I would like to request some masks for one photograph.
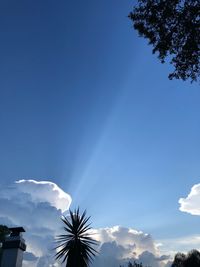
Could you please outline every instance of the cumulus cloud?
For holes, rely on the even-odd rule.
[[[53,182],[45,181],[25,180],[20,180],[15,182],[18,188],[21,192],[29,194],[31,198],[33,201],[38,203],[43,202],[47,202],[57,209],[61,209],[62,212],[68,210],[72,200],[70,195],[66,193],[54,183]]]
[[[27,252],[24,256],[24,266],[35,267],[46,267],[55,266],[53,257],[54,237],[60,233],[61,223],[60,217],[62,216],[63,212],[67,210],[71,203],[71,199],[70,195],[66,193],[55,184],[51,182],[45,181],[25,180],[21,180],[13,184],[6,187],[0,187],[0,224],[4,224],[8,226],[23,226],[27,232],[24,235],[27,246]]]
[[[23,226],[27,232],[23,234],[27,245],[27,251],[24,255],[23,267],[57,267],[62,265],[54,260],[55,253],[53,249],[55,245],[54,241],[56,236],[62,232],[62,223],[60,219],[62,215],[69,207],[71,203],[71,197],[55,184],[47,181],[21,180],[9,186],[5,187],[0,187],[0,224],[4,224],[8,226]],[[151,235],[129,228],[118,226],[113,227],[97,229],[92,230],[93,237],[99,241],[99,254],[93,263],[93,267],[115,267],[122,265],[127,266],[128,261],[135,260],[151,263],[151,267],[162,267],[166,259],[166,256],[159,256],[159,252],[155,243]]]
[[[124,256],[125,249],[123,246],[119,245],[115,242],[106,242],[102,244],[100,249],[99,254],[95,259],[92,265],[94,267],[101,267],[105,266],[112,267],[120,266],[123,262],[124,264],[123,254]]]
[[[180,207],[180,211],[189,213],[193,215],[200,215],[200,184],[197,184],[192,187],[190,192],[186,198],[180,198],[179,201]]]
[[[157,249],[151,235],[143,233],[143,232],[135,230],[131,228],[129,228],[118,226],[113,226],[115,227],[106,228],[102,228],[94,230],[93,229],[94,233],[96,239],[101,243],[110,242],[116,242],[116,244],[121,245],[125,248],[126,252],[126,256],[129,257],[133,251],[137,255],[141,254],[142,252],[147,250],[155,254],[157,253]]]
[[[138,261],[143,263],[144,266],[148,266],[159,267],[163,265],[165,265],[165,267],[166,267],[165,262],[169,260],[170,257],[166,255],[158,256],[156,256],[152,253],[148,251],[144,251],[140,256],[139,254]]]
[[[100,243],[99,256],[95,260],[93,264],[94,267],[100,267],[105,266],[114,267],[122,265],[127,266],[128,262],[135,260],[139,262],[143,262],[144,264],[149,265],[153,267],[158,267],[163,266],[170,257],[164,255],[160,256],[155,242],[151,236],[135,229],[118,226],[113,226],[115,227],[107,228],[95,229],[92,233],[95,237]]]

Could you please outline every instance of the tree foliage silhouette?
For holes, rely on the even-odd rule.
[[[177,253],[175,256],[174,260],[172,264],[172,267],[199,267],[200,265],[200,252],[196,250],[192,250],[186,255],[181,253]]]
[[[137,263],[135,260],[133,263],[129,261],[128,263],[128,267],[144,267],[142,263]],[[121,265],[120,265],[120,267],[125,267]],[[145,267],[149,267],[151,266],[147,266]]]
[[[134,7],[129,16],[133,23],[133,27],[138,31],[139,35],[148,39],[150,44],[153,45],[153,53],[158,53],[158,58],[163,64],[169,55],[170,62],[174,67],[174,71],[169,74],[169,79],[173,79],[173,78],[185,80],[190,79],[192,82],[197,81],[200,74],[200,0],[138,0],[138,5]]]
[[[2,250],[2,244],[4,241],[6,236],[10,234],[10,232],[7,226],[3,225],[0,225],[0,266],[1,264]]]
[[[96,240],[92,239],[88,232],[91,229],[89,221],[90,217],[86,217],[86,211],[84,211],[81,216],[78,208],[73,213],[70,209],[70,218],[65,217],[61,218],[65,226],[64,225],[65,234],[59,235],[57,239],[58,244],[56,248],[57,250],[56,259],[62,259],[62,263],[66,262],[66,267],[88,267],[90,263],[93,259],[96,253],[94,246],[98,244]]]
[[[133,263],[129,262],[128,265],[128,267],[143,267],[142,263],[137,263],[135,260]]]
[[[11,233],[10,232],[7,226],[3,225],[0,225],[0,243],[2,243],[7,235]]]

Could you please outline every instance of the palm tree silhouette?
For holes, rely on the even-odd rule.
[[[96,240],[92,239],[87,231],[91,229],[89,221],[90,217],[86,217],[86,210],[80,216],[79,208],[73,212],[70,209],[70,219],[64,216],[61,219],[65,225],[64,229],[66,233],[62,234],[57,237],[57,242],[58,244],[56,248],[58,252],[56,254],[56,259],[62,259],[62,263],[66,262],[66,267],[88,267],[90,263],[94,258],[97,251],[93,247],[99,243]]]

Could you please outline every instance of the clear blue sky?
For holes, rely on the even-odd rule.
[[[199,182],[200,170],[200,104],[200,85],[186,82],[168,80],[169,66],[160,64],[145,40],[139,38],[132,28],[127,16],[134,2],[129,0],[73,1],[64,0],[32,1],[3,0],[0,4],[0,156],[1,167],[0,171],[1,183],[5,184],[20,179],[50,180],[58,184],[62,189],[71,194],[73,201],[73,207],[80,206],[87,209],[92,216],[94,225],[100,227],[110,226],[118,224],[137,228],[153,234],[157,238],[180,236],[199,232],[200,218],[182,213],[178,210],[178,199],[187,195],[194,184]]]

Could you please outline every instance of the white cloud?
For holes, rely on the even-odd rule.
[[[101,242],[101,244],[108,242],[116,242],[117,245],[120,245],[124,247],[127,255],[124,257],[130,257],[133,252],[137,255],[141,254],[142,252],[147,251],[157,254],[157,249],[155,244],[151,236],[151,235],[143,233],[143,232],[135,230],[135,229],[118,226],[113,226],[115,227],[106,228],[102,228],[94,230],[93,229],[93,233],[96,239]]]
[[[156,256],[152,253],[148,251],[144,251],[140,256],[139,254],[138,261],[143,263],[144,266],[150,266],[157,267],[164,266],[166,262],[167,261],[169,260],[169,256],[164,255],[160,256]]]
[[[51,204],[54,207],[63,211],[61,212],[68,210],[72,200],[70,195],[66,193],[54,183],[53,182],[45,181],[25,180],[18,180],[20,181],[16,181],[16,183],[20,191],[26,193],[30,194],[31,197],[34,202],[47,202]]]
[[[60,218],[65,210],[68,209],[71,203],[71,197],[55,184],[47,181],[21,180],[9,186],[5,187],[0,187],[0,224],[23,226],[26,230],[24,236],[27,246],[27,252],[24,256],[23,267],[57,267],[62,265],[54,260],[54,237],[63,232],[61,229],[63,226]],[[100,244],[99,251],[100,253],[94,262],[93,267],[116,267],[121,264],[126,266],[128,261],[135,259],[139,261],[151,262],[152,267],[161,267],[167,258],[163,256],[160,257],[158,249],[151,235],[129,228],[118,226],[108,228],[94,229],[92,232],[95,239],[99,240]]]
[[[14,184],[6,187],[0,188],[0,224],[5,224],[9,226],[15,225],[24,227],[26,231],[24,235],[27,246],[27,251],[29,254],[25,254],[24,266],[35,267],[47,267],[54,266],[54,253],[53,248],[55,244],[54,241],[55,236],[60,233],[61,223],[60,217],[62,216],[62,212],[68,209],[71,203],[71,197],[55,184],[51,182],[45,181],[21,180]],[[32,262],[30,259],[30,255],[32,255]],[[29,258],[26,257],[29,255]]]
[[[115,227],[97,229],[93,230],[92,233],[96,239],[100,242],[99,255],[95,260],[93,264],[94,267],[100,267],[105,266],[114,267],[122,265],[126,266],[129,261],[137,260],[139,262],[150,265],[153,267],[159,267],[164,266],[169,257],[167,256],[160,256],[156,244],[151,236],[142,232],[131,228],[127,228],[119,226],[113,226]]]
[[[188,196],[185,198],[180,198],[179,201],[180,207],[180,211],[189,213],[193,215],[200,215],[200,184],[197,184],[192,187],[190,192]]]

